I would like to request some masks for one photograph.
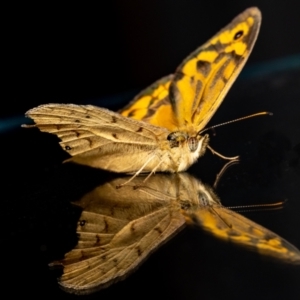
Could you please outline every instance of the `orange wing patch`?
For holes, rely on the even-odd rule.
[[[151,85],[141,92],[125,107],[119,112],[123,116],[132,118],[136,120],[141,120],[151,124],[164,127],[172,131],[177,128],[177,123],[174,115],[172,109],[169,99],[169,88],[173,75],[169,75],[162,78]]]
[[[161,79],[142,92],[127,106],[120,113],[124,116],[147,122],[151,124],[167,128],[171,131],[186,131],[189,135],[193,135],[205,127],[222,102],[225,96],[243,67],[255,43],[259,31],[261,20],[261,12],[256,8],[250,8],[239,15],[230,23],[203,45],[197,49],[183,61],[174,74]]]
[[[238,16],[228,25],[219,32],[210,40],[200,47],[184,60],[177,70],[170,86],[170,100],[178,122],[180,129],[183,130],[193,127],[193,131],[197,132],[204,128],[222,102],[225,96],[243,67],[252,49],[257,37],[260,25],[261,15],[259,10],[253,8],[247,10]]]

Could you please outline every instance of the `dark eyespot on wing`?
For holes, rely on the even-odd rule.
[[[73,132],[76,136],[78,138],[80,136],[80,132],[79,131],[75,131],[75,129]]]
[[[154,230],[155,230],[160,234],[162,234],[163,230],[159,227],[155,227]]]
[[[130,231],[133,232],[135,231],[135,226],[134,228],[135,224],[134,222],[133,222],[130,227]]]
[[[142,255],[142,251],[140,247],[136,247],[136,249],[138,256],[141,256]]]
[[[243,36],[244,32],[241,30],[237,32],[234,37],[234,40],[238,40],[239,38]]]

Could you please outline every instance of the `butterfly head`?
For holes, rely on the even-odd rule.
[[[180,200],[181,209],[184,211],[192,213],[193,211],[197,211],[200,209],[205,209],[212,206],[217,204],[220,205],[220,201],[218,197],[215,193],[213,189],[209,186],[198,181],[197,184],[196,191],[197,189],[196,197],[192,198],[190,197],[190,193],[187,199],[184,198]]]
[[[180,131],[176,131],[171,133],[170,133],[167,138],[170,144],[171,149],[172,148],[176,147],[180,147],[186,144],[187,144],[190,151],[190,152],[194,152],[199,153],[198,157],[202,156],[204,153],[206,149],[209,139],[209,135],[207,134],[203,135],[203,136],[197,133],[195,136],[195,134],[191,135],[186,132]]]

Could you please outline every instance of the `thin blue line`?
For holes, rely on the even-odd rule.
[[[14,129],[18,127],[21,127],[22,124],[27,124],[29,119],[21,116],[17,116],[15,117],[0,119],[0,133],[3,133],[10,130]]]
[[[259,63],[248,66],[247,65],[239,77],[240,79],[245,80],[243,79],[248,79],[259,76],[264,76],[272,74],[276,72],[285,71],[289,71],[293,70],[300,69],[300,54],[296,54],[298,55],[294,55],[279,59],[273,60],[269,62],[267,62]]]

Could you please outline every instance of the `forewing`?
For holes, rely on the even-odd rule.
[[[60,285],[68,291],[80,294],[89,293],[107,286],[125,277],[139,265],[147,256],[175,233],[185,224],[185,220],[180,211],[180,206],[161,197],[151,196],[149,193],[145,194],[135,190],[130,195],[125,191],[133,187],[126,186],[117,191],[115,187],[116,182],[113,182],[108,190],[99,189],[96,193],[105,197],[95,201],[84,199],[79,205],[87,206],[82,212],[77,229],[79,240],[76,248],[67,253],[63,260],[54,262],[50,265],[64,265],[63,274],[59,280]],[[113,195],[119,194],[119,198],[109,198],[108,191],[113,191]],[[138,196],[147,195],[147,201]]]
[[[261,16],[260,11],[256,8],[249,8],[239,15],[228,25],[202,46],[188,56],[178,68],[170,86],[170,100],[180,128],[191,125],[196,127],[198,131],[204,128],[215,112],[243,67],[252,49],[257,37],[259,31],[261,20]]]
[[[32,118],[36,124],[32,125],[39,128],[42,131],[57,135],[61,140],[60,144],[63,149],[73,156],[72,161],[92,166],[119,172],[131,171],[135,171],[139,169],[148,156],[150,152],[156,150],[159,138],[165,138],[169,132],[166,129],[153,126],[149,124],[127,118],[106,109],[89,105],[83,106],[68,104],[47,104],[32,109],[27,112],[26,116]],[[134,163],[130,160],[126,160],[126,155],[131,155],[139,157],[139,165],[130,166]],[[25,125],[25,127],[33,127],[30,125]],[[129,163],[127,167],[126,161]]]
[[[244,217],[243,216],[220,205],[214,204],[214,205],[202,207],[196,211],[186,215],[188,219],[189,223],[199,226],[208,232],[219,238],[233,242],[250,248],[262,254],[280,259],[290,263],[299,264],[300,262],[300,251],[294,246],[276,234]]]
[[[169,88],[173,75],[169,75],[162,78],[151,85],[141,92],[124,108],[120,112],[123,116],[132,118],[138,120],[142,120],[153,125],[155,125],[167,128],[171,131],[174,131],[177,127],[177,122],[174,115],[169,99]]]

